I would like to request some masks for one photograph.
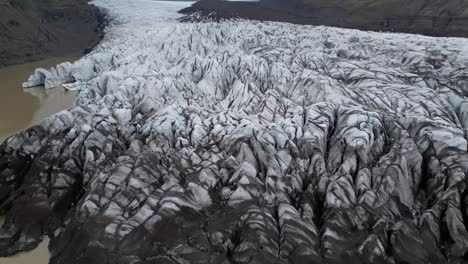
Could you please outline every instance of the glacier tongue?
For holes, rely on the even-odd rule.
[[[468,193],[466,189],[468,162],[466,129],[468,125],[468,39],[432,38],[415,35],[366,32],[325,27],[301,26],[283,23],[238,20],[197,23],[180,23],[176,12],[190,3],[143,0],[94,0],[95,4],[108,10],[111,20],[105,39],[96,50],[75,63],[66,63],[49,70],[38,69],[23,86],[43,84],[50,88],[63,84],[80,91],[74,107],[48,118],[40,124],[10,138],[0,148],[0,212],[7,215],[6,223],[0,230],[0,256],[34,248],[45,234],[51,236],[51,263],[406,263],[462,263],[468,252]]]

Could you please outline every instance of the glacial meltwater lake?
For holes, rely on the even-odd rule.
[[[30,63],[0,68],[0,143],[13,134],[28,128],[38,123],[45,118],[57,112],[71,107],[75,98],[75,92],[71,91],[67,91],[62,88],[56,88],[47,90],[42,87],[23,89],[21,85],[33,72],[37,68],[49,68],[65,61],[75,61],[77,57],[63,57],[61,58],[52,58]],[[20,253],[8,258],[0,258],[0,264],[47,264],[49,260],[48,245],[49,240],[46,238],[34,251]],[[0,227],[4,219],[0,217]]]
[[[68,61],[72,62],[76,60],[76,57],[63,57],[59,58],[52,58],[30,63],[0,68],[0,142],[2,142],[9,136],[38,123],[45,118],[55,113],[68,108],[72,105],[75,97],[75,92],[70,91],[66,91],[62,88],[49,89],[47,90],[42,87],[29,88],[25,89],[21,88],[21,84],[33,73],[36,68],[49,68],[63,62]]]

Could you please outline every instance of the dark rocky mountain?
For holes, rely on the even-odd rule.
[[[103,21],[103,16],[97,7],[88,4],[86,0],[0,0],[1,15],[0,18],[0,67],[40,59],[49,56],[62,56],[72,54],[79,54],[86,50],[95,46],[100,40],[99,28]]]
[[[288,22],[301,24],[324,25],[367,30],[415,33],[438,36],[468,37],[468,1],[462,0],[340,0],[265,0],[257,2],[232,2],[220,0],[203,0],[180,12],[187,14],[199,13],[216,18],[233,18],[237,17],[262,20],[268,20]]]

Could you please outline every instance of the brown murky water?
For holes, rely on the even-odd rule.
[[[47,90],[41,87],[22,89],[21,85],[36,68],[49,68],[59,63],[66,61],[74,61],[78,58],[73,57],[53,58],[36,62],[0,68],[0,144],[9,136],[38,123],[45,118],[53,114],[71,106],[75,97],[75,93],[61,88],[51,89]]]
[[[66,61],[75,61],[77,57],[53,58],[36,62],[13,66],[0,68],[0,144],[9,136],[38,123],[45,118],[55,113],[68,108],[72,106],[76,93],[60,88],[51,89],[47,90],[41,87],[22,89],[21,85],[36,68],[49,68],[59,63]],[[8,258],[0,258],[0,264],[47,264],[49,260],[48,246],[49,240],[46,239],[33,251],[21,253]],[[3,218],[0,216],[0,227],[3,223]]]

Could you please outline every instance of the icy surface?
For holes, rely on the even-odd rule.
[[[7,223],[0,231],[0,254],[4,255],[34,247],[45,233],[51,236],[51,263],[412,263],[462,263],[468,252],[468,193],[466,189],[468,162],[466,128],[468,124],[468,40],[366,32],[333,28],[238,20],[215,23],[180,23],[176,12],[190,3],[141,0],[96,0],[95,4],[109,10],[112,19],[103,43],[93,52],[77,62],[62,64],[51,70],[38,70],[24,86],[44,83],[49,88],[65,83],[70,88],[80,90],[75,107],[52,116],[39,125],[10,138],[0,148],[0,208],[7,216]]]

